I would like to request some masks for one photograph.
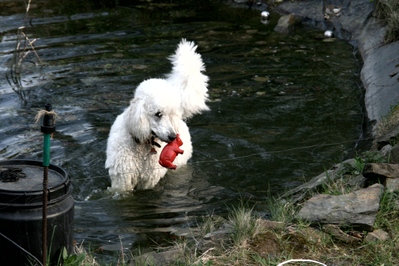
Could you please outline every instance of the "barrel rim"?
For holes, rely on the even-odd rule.
[[[20,191],[5,189],[0,188],[0,206],[10,206],[14,207],[27,206],[35,206],[42,203],[43,194],[43,190],[38,190]],[[55,172],[60,175],[65,179],[61,183],[54,186],[48,188],[48,203],[51,204],[58,202],[62,200],[66,197],[71,194],[71,187],[69,177],[66,171],[62,168],[53,164],[49,164],[49,169]],[[33,167],[43,167],[42,162],[37,160],[15,159],[10,160],[0,160],[0,166],[19,166],[23,165]]]

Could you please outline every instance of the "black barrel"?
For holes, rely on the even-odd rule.
[[[43,190],[43,169],[42,162],[30,160],[9,160],[0,162],[0,265],[37,265],[36,261],[42,261],[42,222]],[[73,229],[74,201],[71,194],[72,187],[68,176],[65,170],[54,165],[50,165],[48,172],[48,195],[47,218],[47,244],[48,246],[47,253],[50,258],[51,264],[56,264],[64,247],[70,252],[73,244]],[[28,253],[32,254],[37,260],[33,259]]]

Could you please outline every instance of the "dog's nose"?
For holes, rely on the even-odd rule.
[[[168,135],[169,142],[170,141],[172,141],[176,139],[176,134],[174,133],[172,133]]]

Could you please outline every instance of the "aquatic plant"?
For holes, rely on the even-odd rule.
[[[34,66],[43,65],[43,63],[35,49],[34,44],[37,39],[30,39],[27,34],[25,26],[20,26],[17,31],[17,35],[15,47],[13,52],[13,56],[9,66],[6,74],[6,78],[13,91],[15,91],[25,105],[27,103],[28,97],[30,90],[26,90],[23,85],[21,80],[21,75],[23,74],[25,66],[28,62],[34,64]],[[28,17],[29,10],[31,5],[31,0],[29,0],[27,4],[26,11],[26,17]],[[32,53],[34,54],[34,58],[28,60],[28,56]],[[32,65],[28,65],[30,66],[26,68],[32,68]]]

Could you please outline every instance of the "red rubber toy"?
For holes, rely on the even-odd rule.
[[[175,139],[164,147],[160,155],[159,163],[160,165],[169,169],[175,170],[177,166],[173,164],[173,162],[178,154],[182,154],[185,152],[179,148],[179,147],[183,145],[183,143],[179,136],[179,134],[177,134]]]

